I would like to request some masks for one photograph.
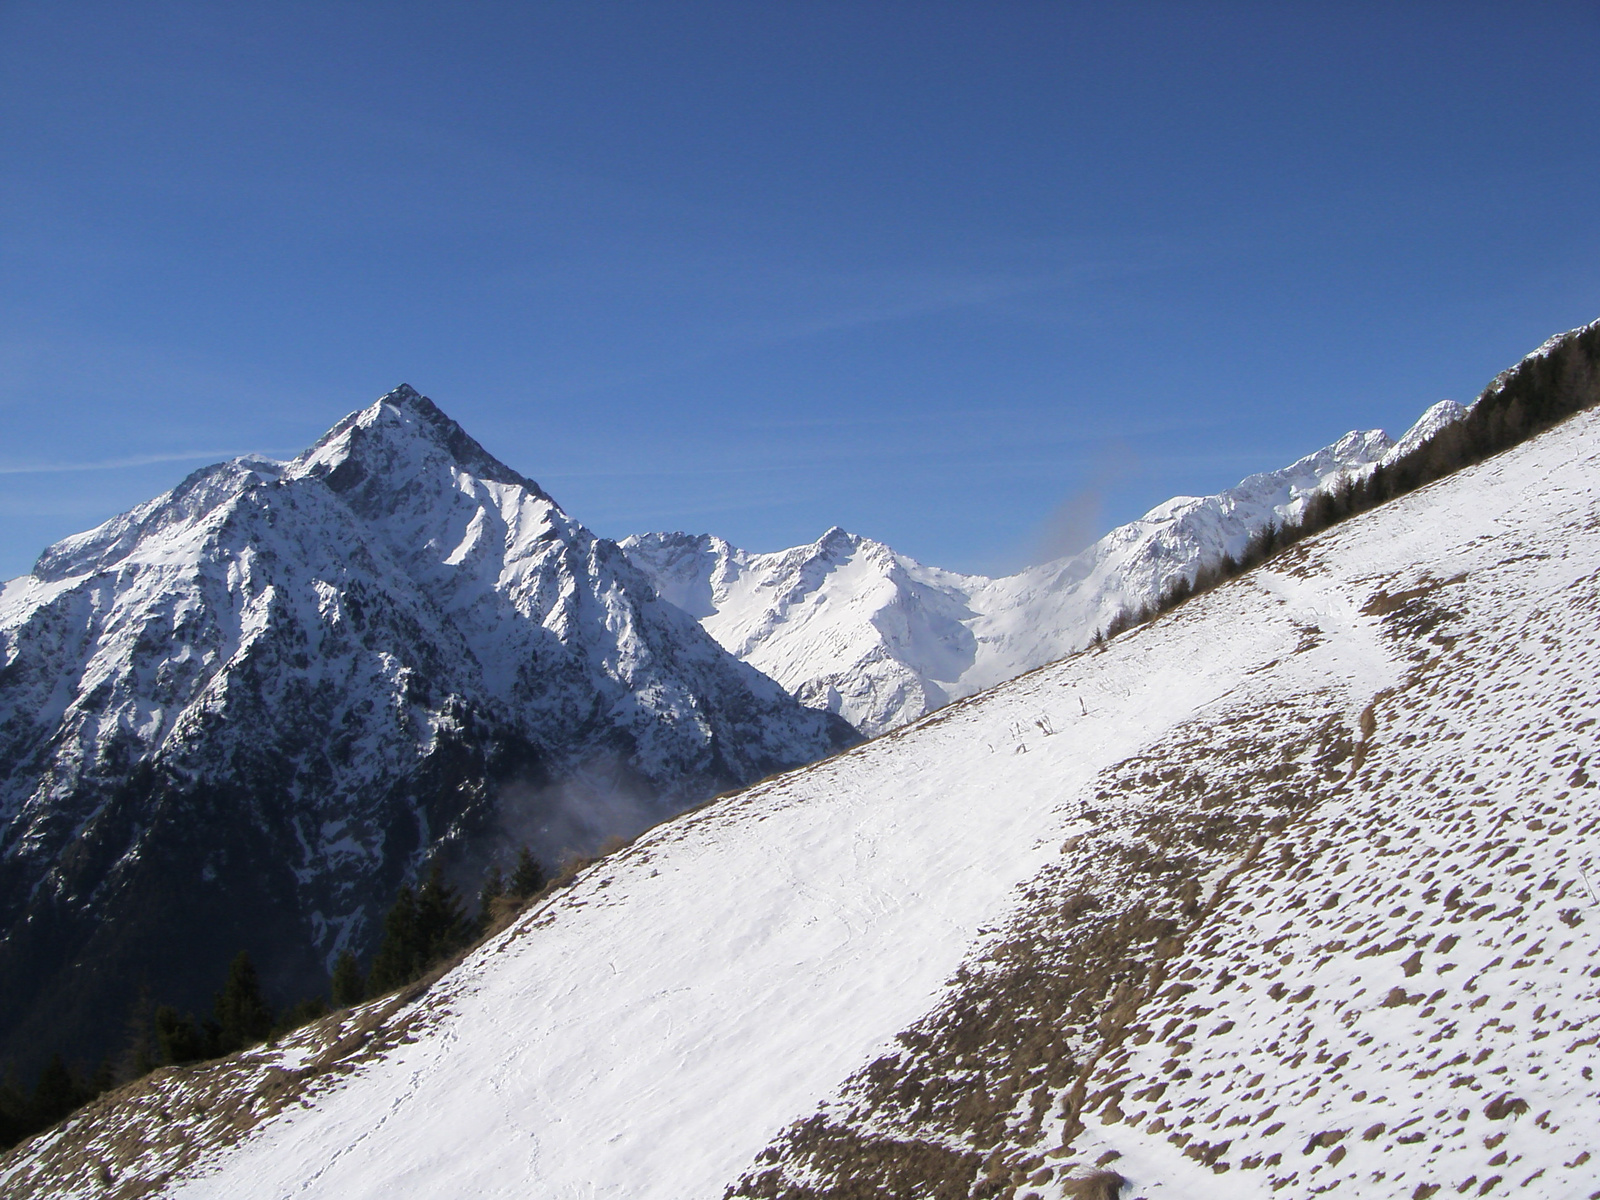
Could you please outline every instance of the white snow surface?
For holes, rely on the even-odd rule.
[[[1373,802],[1416,807],[1430,762],[1470,763],[1506,811],[1527,816],[1542,802],[1570,805],[1583,775],[1518,766],[1527,747],[1556,732],[1584,762],[1596,743],[1592,715],[1600,646],[1592,622],[1559,640],[1541,635],[1541,611],[1600,577],[1600,415],[1588,412],[1526,445],[1348,522],[1309,542],[1316,571],[1256,570],[1105,646],[1022,677],[886,737],[665,824],[596,866],[473,955],[425,997],[426,1034],[262,1126],[164,1190],[170,1196],[315,1200],[402,1196],[716,1198],[789,1123],[806,1116],[933,1006],[956,971],[1019,903],[1018,889],[1061,853],[1063,835],[1082,831],[1085,790],[1097,774],[1178,729],[1287,696],[1321,693],[1350,723],[1405,675],[1367,603],[1380,590],[1466,575],[1454,605],[1484,627],[1522,628],[1505,706],[1531,699],[1534,725],[1517,733],[1496,703],[1443,709],[1462,740],[1428,744],[1401,725],[1384,735],[1395,770]],[[1509,1026],[1537,1003],[1559,1010],[1560,1034],[1514,1042],[1512,1087],[1562,1129],[1549,1135],[1522,1117],[1510,1146],[1550,1174],[1527,1195],[1581,1196],[1600,1186],[1595,1164],[1567,1168],[1589,1136],[1598,1086],[1579,1071],[1595,1054],[1567,1051],[1600,1017],[1600,996],[1588,978],[1600,913],[1568,929],[1548,891],[1518,905],[1519,920],[1462,949],[1460,972],[1415,983],[1450,990],[1447,1016],[1465,1022],[1473,991]],[[1426,1045],[1426,1013],[1376,1005],[1401,963],[1336,957],[1313,974],[1325,1015],[1348,1007],[1366,1041],[1321,1099],[1285,1108],[1285,1148],[1360,1113],[1326,1111],[1383,1091],[1389,1120],[1483,1102],[1449,1070],[1402,1081],[1384,1073]],[[1273,1193],[1261,1171],[1213,1175],[1165,1142],[1116,1127],[1136,1195],[1190,1198],[1310,1194],[1309,1184]],[[1339,1194],[1405,1197],[1435,1162],[1486,1160],[1476,1135],[1453,1140],[1429,1117],[1426,1139],[1349,1140],[1353,1161],[1388,1174]],[[1235,1033],[1187,1059],[1199,1088],[1209,1066],[1256,1052],[1300,1011],[1254,997],[1232,1001]],[[1589,840],[1527,835],[1529,888],[1554,871],[1568,906]],[[1453,845],[1441,826],[1397,849],[1428,846],[1440,873],[1487,871],[1503,912],[1523,878],[1495,875],[1472,845]],[[1547,963],[1517,975],[1486,959],[1514,927]],[[1310,909],[1263,916],[1259,937],[1311,935]],[[1375,870],[1413,905],[1405,855],[1361,864],[1351,879]],[[1577,678],[1588,696],[1565,718],[1545,705],[1555,677]],[[1287,1098],[1333,1070],[1317,1061],[1270,1081]],[[1254,491],[1256,505],[1282,503],[1283,481]],[[1219,523],[1227,514],[1187,501],[1174,508]]]
[[[1408,450],[1465,411],[1445,400],[1433,406],[1397,444],[1380,431],[1357,431],[1283,469],[1256,474],[1211,497],[1175,497],[1074,555],[997,579],[927,567],[881,543],[834,527],[813,544],[772,553],[750,553],[709,534],[657,533],[631,536],[618,544],[655,583],[661,596],[689,612],[727,649],[787,687],[804,704],[837,712],[869,736],[887,731],[961,698],[1081,649],[1123,609],[1139,609],[1181,576],[1192,581],[1202,565],[1242,551],[1252,534],[1269,524],[1298,516],[1313,495]]]

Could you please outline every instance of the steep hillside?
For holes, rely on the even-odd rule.
[[[1094,1196],[1159,1197],[1595,1195],[1600,1189],[1593,1125],[1600,1012],[1600,907],[1586,879],[1599,820],[1600,652],[1600,415],[1590,411],[1523,445],[1343,524],[1104,646],[1031,673],[852,751],[662,825],[558,891],[415,1001],[375,1003],[223,1065],[161,1071],[0,1161],[0,1191],[28,1196],[359,1197],[442,1194],[643,1197]]]
[[[33,572],[0,591],[0,1057],[28,1066],[53,1049],[90,1058],[111,1049],[142,982],[162,1001],[205,1008],[231,956],[248,948],[277,1004],[321,991],[338,950],[369,951],[382,910],[427,855],[467,867],[499,843],[529,841],[551,861],[565,848],[590,850],[610,833],[630,833],[711,794],[832,752],[854,738],[842,721],[798,706],[771,681],[730,657],[681,611],[663,603],[611,543],[596,538],[533,483],[496,461],[427,399],[404,387],[345,419],[292,463],[245,459],[199,470],[170,493],[44,552]]]
[[[1070,557],[997,579],[953,573],[926,566],[873,540],[832,528],[815,544],[770,554],[747,553],[714,536],[658,533],[629,537],[619,544],[667,599],[692,613],[725,648],[781,683],[806,705],[839,713],[869,735],[884,732],[962,697],[1083,648],[1124,609],[1135,610],[1155,600],[1180,577],[1192,582],[1202,566],[1239,553],[1257,530],[1298,516],[1313,495],[1403,453],[1465,411],[1452,402],[1440,402],[1397,444],[1380,431],[1357,432],[1282,469],[1250,476],[1235,487],[1209,497],[1176,497]]]

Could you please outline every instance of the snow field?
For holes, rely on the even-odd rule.
[[[427,1002],[442,1014],[432,1035],[367,1070],[309,1112],[288,1114],[180,1195],[244,1194],[358,1196],[424,1192],[444,1178],[474,1195],[520,1195],[531,1183],[550,1196],[697,1196],[719,1191],[775,1132],[861,1062],[879,1040],[921,1015],[984,923],[1003,915],[1008,892],[1049,858],[1073,785],[1227,689],[1243,655],[1260,662],[1292,645],[1293,627],[1278,620],[1228,659],[1171,679],[1074,689],[1041,672],[988,703],[943,712],[906,737],[892,737],[663,827],[601,865],[536,917],[481,952]],[[1074,695],[1082,695],[1091,716],[1069,716]],[[1059,731],[1046,738],[1034,723],[1041,715]],[[327,1163],[305,1179],[308,1162]]]
[[[1600,745],[1580,714],[1591,708],[1597,666],[1592,617],[1600,558],[1591,544],[1586,554],[1469,566],[1466,581],[1422,587],[1436,609],[1396,615],[1440,619],[1436,656],[1416,664],[1410,685],[1377,702],[1370,746],[1351,788],[1294,830],[1285,855],[1242,872],[1214,917],[1215,939],[1175,971],[1192,990],[1151,1006],[1140,1025],[1159,1035],[1134,1047],[1095,1083],[1109,1092],[1127,1080],[1114,1121],[1102,1116],[1079,1151],[1090,1157],[1114,1149],[1138,1196],[1167,1196],[1319,1194],[1341,1183],[1363,1196],[1432,1195],[1428,1189],[1479,1194],[1588,1195],[1597,1187],[1592,1122],[1600,1090],[1591,1076],[1600,1015],[1592,930],[1600,915],[1583,879],[1600,809],[1584,767]],[[1206,1163],[1174,1156],[1173,1137],[1189,1147],[1224,1147]]]

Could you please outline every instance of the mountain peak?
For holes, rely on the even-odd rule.
[[[396,888],[431,859],[466,878],[515,840],[548,863],[642,827],[713,794],[828,755],[857,738],[845,721],[804,708],[774,682],[725,653],[687,614],[657,603],[644,577],[414,389],[400,388],[348,416],[292,464],[247,458],[202,469],[162,496],[45,552],[33,574],[0,594],[0,1062],[45,1054],[53,1043],[96,1058],[118,1038],[116,1017],[148,963],[153,994],[191,1008],[225,967],[240,929],[266,985],[297,996],[321,989],[336,952],[370,953]],[[145,948],[150,929],[185,943],[181,960]],[[49,928],[45,944],[18,929]],[[14,1192],[0,1166],[0,1195]]]
[[[347,491],[378,469],[389,475],[401,461],[429,457],[428,448],[441,452],[463,470],[480,479],[524,488],[542,499],[551,499],[538,484],[492,456],[435,402],[404,382],[367,407],[348,414],[294,463],[298,473],[322,476],[335,491]]]
[[[1193,580],[1202,566],[1230,553],[1238,556],[1259,529],[1297,516],[1316,493],[1370,468],[1394,448],[1382,430],[1355,430],[1289,466],[1253,475],[1212,496],[1175,496],[1080,551],[996,580],[927,568],[880,542],[833,525],[811,544],[760,555],[680,534],[671,548],[662,539],[626,539],[621,547],[654,582],[660,595],[694,615],[725,648],[767,673],[804,702],[835,711],[868,734],[884,733],[941,705],[1080,650],[1120,612],[1153,603],[1177,577]]]
[[[366,412],[384,406],[422,418],[430,428],[442,429],[448,427],[461,428],[435,402],[407,383],[402,383],[379,398]]]
[[[814,546],[825,552],[847,553],[856,549],[860,539],[837,525],[833,525],[819,537]]]

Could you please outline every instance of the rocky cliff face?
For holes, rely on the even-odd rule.
[[[826,755],[855,738],[842,720],[795,704],[775,683],[729,656],[686,614],[664,602],[614,545],[592,535],[532,482],[495,460],[431,402],[405,386],[343,421],[291,463],[246,458],[204,469],[141,508],[45,550],[32,574],[5,584],[0,601],[0,1059],[75,1038],[84,1055],[104,1049],[89,1031],[111,1032],[142,982],[160,999],[204,1007],[229,955],[248,948],[280,1001],[318,990],[338,949],[369,950],[383,909],[425,858],[438,853],[466,874],[497,844],[528,841],[548,860],[636,829],[714,793]]]

